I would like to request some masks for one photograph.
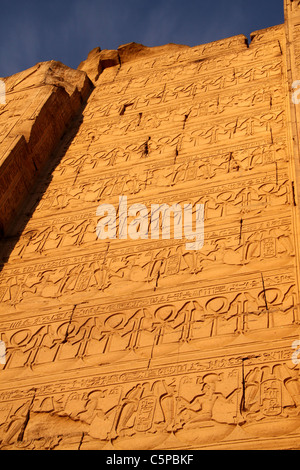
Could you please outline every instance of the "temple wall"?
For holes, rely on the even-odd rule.
[[[299,6],[290,0],[285,3],[285,23],[252,33],[250,45],[243,35],[193,47],[172,44],[150,48],[132,42],[113,51],[94,49],[76,71],[57,63],[52,71],[51,61],[6,79],[9,102],[0,114],[2,159],[0,163],[0,193],[2,233],[0,285],[0,338],[6,348],[5,362],[0,367],[0,449],[11,449],[298,449],[300,445],[300,383],[298,359],[299,323],[299,106],[292,101],[292,83],[300,77],[297,48]],[[198,203],[204,208],[204,246],[198,250],[186,250],[186,239],[145,237],[141,239],[120,238],[101,240],[96,235],[98,206],[105,203],[118,207],[120,196],[127,196],[127,205],[192,204],[194,214]],[[127,225],[134,224],[134,216],[128,216]]]

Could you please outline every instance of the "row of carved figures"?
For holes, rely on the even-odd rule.
[[[71,437],[77,436],[77,444],[87,439],[88,445],[95,441],[100,450],[108,443],[118,449],[146,449],[159,448],[171,435],[173,447],[177,441],[178,448],[185,445],[205,445],[221,442],[226,438],[228,446],[230,435],[237,426],[242,430],[242,438],[246,441],[251,438],[274,438],[287,435],[300,428],[300,390],[299,373],[284,364],[245,367],[242,360],[240,367],[222,372],[207,372],[202,374],[179,377],[170,377],[133,384],[118,385],[83,391],[63,392],[53,395],[39,396],[36,389],[30,390],[27,399],[2,402],[0,414],[0,432],[1,448],[59,448],[59,444]]]

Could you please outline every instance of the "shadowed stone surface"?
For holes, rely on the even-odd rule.
[[[92,84],[85,73],[71,69],[59,62],[50,61],[44,63],[40,63],[25,71],[14,75],[5,79],[6,93],[6,105],[2,105],[0,118],[1,126],[0,147],[1,151],[0,200],[1,207],[0,224],[2,233],[6,234],[20,207],[25,200],[43,167],[56,147],[71,121],[73,117],[77,115],[92,89]]]

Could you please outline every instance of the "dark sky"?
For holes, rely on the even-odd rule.
[[[92,48],[99,46],[103,49],[115,49],[120,45],[133,41],[149,46],[155,46],[171,43],[183,44],[193,46],[240,34],[249,36],[252,31],[283,23],[283,0],[119,0],[0,0],[0,36],[1,40],[0,53],[0,77],[5,77],[30,67],[38,62],[56,59],[75,69]]]

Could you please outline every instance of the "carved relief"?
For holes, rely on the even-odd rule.
[[[294,447],[300,436],[298,367],[292,362],[293,343],[299,336],[299,305],[297,225],[297,200],[290,109],[286,102],[287,54],[284,24],[252,33],[249,48],[243,35],[193,47],[169,45],[144,50],[142,45],[128,44],[113,53],[127,59],[102,70],[75,123],[63,138],[10,237],[3,240],[1,251],[0,296],[0,339],[6,346],[5,364],[0,364],[0,449],[182,449]],[[157,239],[129,240],[97,240],[98,204],[111,203],[117,208],[120,194],[128,196],[128,205],[141,202],[148,208],[153,204],[182,204],[204,204],[205,242],[201,251],[186,251],[185,240]],[[29,80],[26,72],[10,80],[7,104],[1,111],[0,121],[3,156],[10,145],[13,126],[23,125],[24,102],[30,100],[32,87],[22,86],[27,79],[34,86],[37,69]],[[19,167],[27,171],[21,147],[5,169],[0,167],[1,220],[7,221],[15,197],[21,198],[28,179],[19,179]],[[33,153],[35,164],[44,154],[43,146]],[[39,113],[28,108],[33,123]],[[67,83],[74,94],[76,83]],[[89,71],[90,55],[85,63]]]
[[[228,437],[239,425],[245,433],[243,436],[244,442],[248,435],[258,437],[274,437],[287,435],[300,427],[297,393],[299,386],[299,374],[283,362],[268,364],[253,363],[246,358],[232,359],[236,366],[195,373],[174,375],[168,377],[110,386],[79,389],[75,392],[64,390],[53,393],[40,390],[29,391],[26,400],[4,401],[1,412],[1,449],[8,449],[14,444],[21,448],[39,448],[41,441],[40,419],[44,421],[42,443],[45,448],[60,448],[69,434],[77,437],[77,442],[92,444],[101,450],[109,442],[117,449],[126,449],[130,442],[134,449],[153,449],[160,443],[161,447],[173,435],[173,446],[177,442],[178,447],[185,445],[203,445],[219,442]],[[27,413],[31,412],[29,420],[25,425]]]
[[[60,321],[55,320],[48,324],[41,323],[33,327],[6,329],[1,339],[6,345],[7,356],[4,370],[29,367],[33,370],[43,368],[47,364],[57,365],[69,362],[71,367],[72,361],[76,368],[91,364],[103,364],[112,362],[147,359],[147,361],[179,352],[192,352],[207,346],[221,347],[234,341],[237,335],[251,335],[278,328],[295,329],[299,323],[299,313],[296,287],[287,283],[283,286],[269,284],[267,280],[257,278],[255,289],[227,292],[223,289],[223,293],[198,297],[194,297],[190,300],[176,301],[133,309],[122,309],[106,314],[91,315],[76,306]]]

